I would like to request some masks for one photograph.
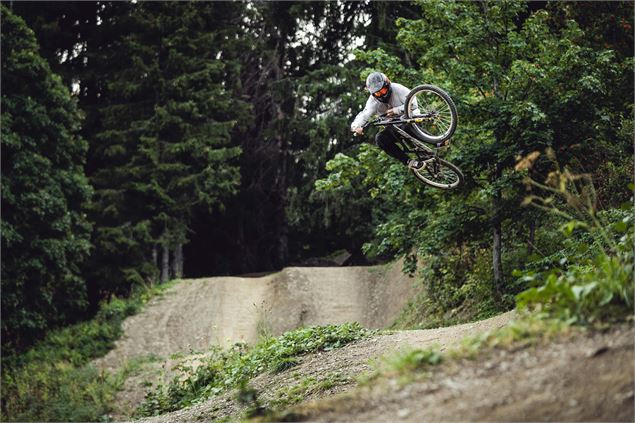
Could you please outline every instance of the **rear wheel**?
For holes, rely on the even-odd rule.
[[[425,165],[419,169],[412,169],[412,171],[417,178],[426,184],[441,189],[451,189],[455,188],[463,182],[464,177],[460,169],[451,163],[439,158],[432,157],[424,160]]]
[[[454,133],[456,129],[458,117],[455,104],[447,93],[438,87],[431,85],[420,85],[411,90],[406,99],[405,106],[405,114],[407,118],[416,119],[420,119],[420,121],[410,125],[420,138],[427,142],[436,144],[444,141],[450,138]]]

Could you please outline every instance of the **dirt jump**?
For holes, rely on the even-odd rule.
[[[226,347],[238,342],[254,343],[263,331],[274,336],[302,326],[336,324],[356,321],[368,328],[385,328],[393,322],[412,295],[414,279],[402,274],[400,261],[389,265],[369,267],[291,267],[274,274],[258,277],[218,277],[183,280],[167,291],[163,297],[151,301],[140,314],[128,318],[123,324],[124,334],[108,354],[94,363],[100,368],[112,370],[119,368],[125,361],[150,354],[161,357],[168,357],[173,354],[207,350],[214,345]]]
[[[274,374],[264,373],[249,382],[265,405],[275,402],[279,393],[310,379],[336,381],[331,388],[306,396],[290,417],[294,420],[323,421],[440,421],[452,420],[491,421],[545,420],[590,421],[633,421],[634,328],[627,325],[592,337],[582,336],[545,345],[500,352],[485,359],[441,366],[426,380],[403,387],[391,383],[359,387],[358,377],[371,371],[373,361],[401,349],[437,347],[442,353],[458,344],[464,337],[500,328],[514,319],[515,313],[509,312],[486,320],[437,329],[402,331],[378,335],[329,351],[303,356],[293,370]],[[278,273],[257,277],[219,277],[181,281],[145,306],[144,311],[124,321],[124,334],[110,353],[95,362],[100,369],[115,371],[130,360],[153,355],[155,359],[144,362],[125,382],[117,396],[113,421],[129,420],[152,386],[170,381],[176,364],[186,363],[195,367],[212,345],[228,346],[239,341],[254,343],[262,333],[275,335],[303,326],[340,323],[356,321],[369,328],[386,328],[392,323],[414,293],[413,280],[401,273],[401,262],[376,267],[288,268]],[[187,408],[142,421],[156,423],[206,421],[240,418],[246,407],[237,401],[234,390]]]
[[[371,337],[337,349],[303,357],[298,365],[291,371],[274,374],[265,373],[260,375],[249,383],[259,394],[259,398],[265,403],[272,402],[280,391],[296,385],[306,378],[324,379],[336,374],[339,382],[329,389],[304,399],[308,400],[326,398],[349,391],[357,386],[356,377],[372,370],[372,361],[400,350],[434,347],[441,351],[445,351],[458,343],[465,337],[502,327],[515,315],[512,311],[483,321],[436,329],[403,331]],[[238,403],[235,392],[232,391],[185,409],[142,420],[145,423],[183,423],[195,421],[212,421],[239,417],[246,407]],[[345,408],[338,411],[345,421],[394,421],[390,418],[375,419],[366,417],[361,420],[351,418]],[[311,416],[310,420],[317,419],[317,416]]]

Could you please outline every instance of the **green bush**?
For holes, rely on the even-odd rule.
[[[542,272],[529,272],[521,275],[523,280],[537,285],[517,295],[517,304],[519,308],[537,308],[545,311],[550,315],[572,323],[591,323],[621,317],[632,312],[635,292],[635,284],[633,278],[633,233],[631,227],[618,243],[618,250],[614,256],[601,251],[594,259],[587,259],[571,265],[565,269],[555,268]]]
[[[126,375],[126,368],[114,376],[107,373],[101,373],[91,365],[90,361],[107,353],[122,334],[121,324],[125,318],[138,312],[146,301],[174,284],[166,284],[151,288],[146,288],[137,292],[129,299],[115,299],[103,304],[94,319],[50,332],[44,340],[22,354],[2,357],[2,398],[1,417],[2,421],[97,421],[103,418],[111,409],[115,394],[120,387]]]
[[[96,421],[109,412],[116,392],[120,385],[121,379],[98,371],[94,366],[85,365],[78,367],[64,361],[51,362],[41,361],[33,361],[17,369],[8,369],[3,372],[3,394],[2,421]]]
[[[537,190],[535,195],[530,195],[524,200],[525,205],[533,205],[549,213],[562,223],[560,230],[565,238],[563,242],[564,248],[529,265],[514,274],[519,277],[518,283],[530,287],[516,296],[518,309],[532,308],[544,311],[547,315],[561,319],[569,323],[585,324],[614,319],[632,313],[635,290],[633,275],[634,212],[632,202],[626,203],[619,209],[598,210],[598,198],[593,179],[589,174],[575,174],[568,168],[561,169],[552,150],[546,150],[547,155],[556,169],[550,172],[543,184],[529,177],[525,179],[527,186]],[[629,189],[631,195],[634,187],[631,183]]]
[[[188,367],[179,368],[185,376],[176,377],[166,386],[160,386],[147,395],[145,402],[137,410],[136,417],[143,417],[156,415],[184,408],[232,388],[240,387],[248,380],[265,371],[276,372],[285,370],[298,364],[297,357],[311,352],[331,350],[371,335],[371,331],[363,328],[357,323],[348,323],[340,325],[313,326],[288,332],[276,338],[266,338],[249,350],[243,344],[236,344],[232,349],[225,351],[217,348],[210,351],[210,357],[194,371]]]
[[[408,329],[423,329],[462,323],[487,318],[509,309],[513,303],[497,298],[494,287],[491,263],[491,252],[477,243],[466,243],[456,248],[448,248],[443,255],[426,255],[422,257],[418,276],[419,292],[409,303],[394,324],[393,328]]]

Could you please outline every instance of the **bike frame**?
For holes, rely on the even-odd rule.
[[[427,156],[432,155],[437,159],[439,149],[447,145],[448,141],[432,144],[436,147],[434,149],[428,146],[425,142],[414,137],[398,126],[405,124],[419,123],[425,120],[429,120],[433,119],[433,116],[424,116],[426,117],[408,118],[403,118],[382,120],[381,117],[368,123],[369,125],[376,126],[394,126],[394,128],[401,136],[401,140],[406,148],[405,153],[414,153],[418,155],[422,152]]]
[[[452,164],[443,160],[439,156],[439,150],[449,144],[449,139],[436,143],[422,140],[410,134],[400,126],[410,124],[422,122],[425,120],[430,120],[435,118],[434,113],[429,113],[423,116],[418,116],[414,118],[386,118],[386,115],[380,115],[373,120],[367,122],[361,127],[374,126],[393,126],[398,134],[398,141],[403,147],[404,153],[411,154],[415,154],[419,160],[423,162],[423,166],[416,169],[412,168],[412,172],[424,183],[437,188],[448,189],[458,186],[463,180],[463,176],[459,168]],[[440,176],[443,168],[447,168],[457,179],[450,183],[434,180]],[[420,172],[425,169],[428,174],[424,175]]]

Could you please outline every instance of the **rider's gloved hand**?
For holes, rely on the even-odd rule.
[[[397,108],[391,108],[386,112],[386,116],[389,117],[395,116],[395,115],[399,114],[399,112]]]
[[[365,130],[361,127],[357,127],[353,129],[353,133],[354,131],[356,135],[362,135],[364,131]]]

